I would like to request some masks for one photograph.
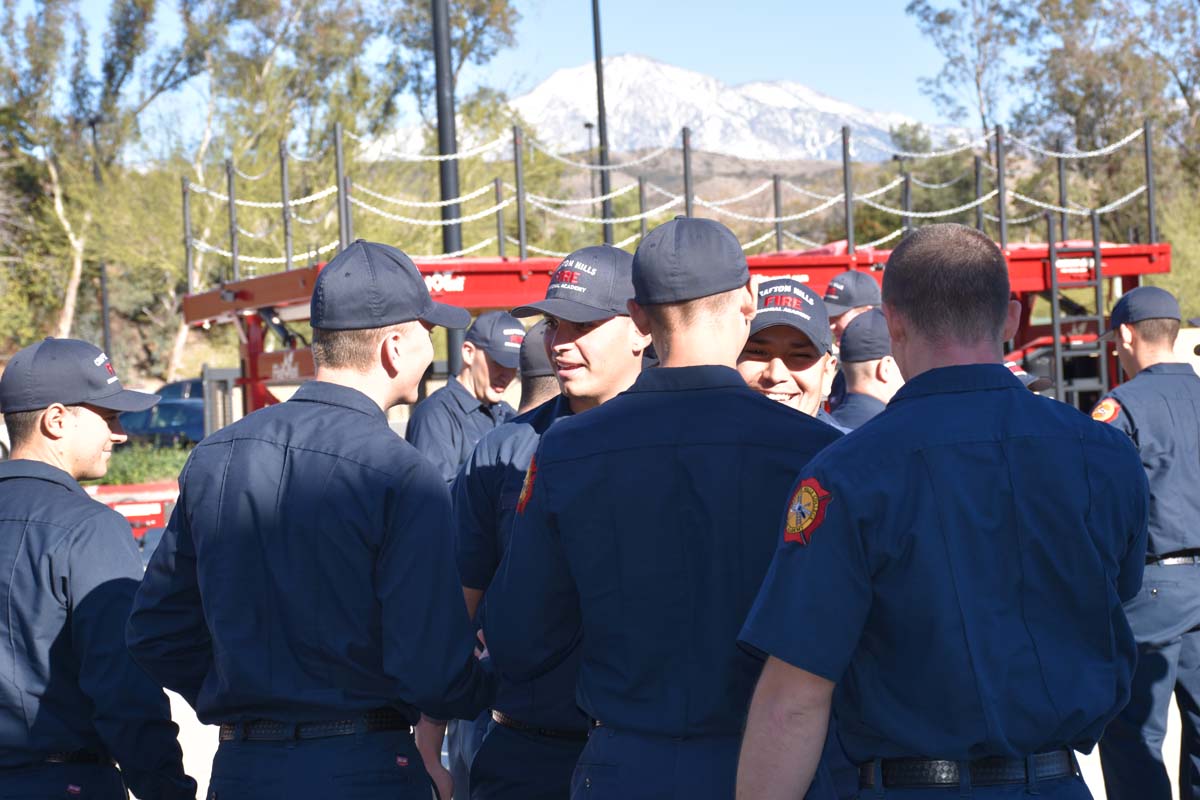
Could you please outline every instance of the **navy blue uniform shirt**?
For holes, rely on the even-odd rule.
[[[880,413],[886,408],[886,404],[873,396],[860,393],[847,393],[830,415],[835,423],[844,428],[850,430],[855,430]]]
[[[1149,481],[1150,495],[1148,555],[1161,556],[1177,551],[1200,548],[1200,379],[1190,365],[1182,363],[1162,363],[1148,367],[1129,381],[1115,388],[1093,411],[1093,417],[1125,432],[1138,450]]]
[[[511,529],[526,472],[542,434],[556,421],[571,414],[568,399],[559,396],[501,426],[481,440],[459,474],[453,489],[457,537],[457,557],[460,575],[464,586],[485,590],[491,582],[507,549]],[[529,681],[515,682],[501,678],[493,707],[522,722],[544,728],[587,731],[588,719],[576,706],[575,688],[578,671],[578,656],[573,654],[551,670]],[[484,619],[485,632],[491,629]]]
[[[1146,531],[1147,481],[1128,439],[1063,404],[1033,394],[1002,365],[971,365],[930,370],[903,386],[884,412],[822,453],[806,468],[789,498],[779,548],[740,638],[748,645],[838,684],[834,701],[839,733],[852,762],[861,763],[876,757],[922,757],[965,760],[989,756],[1017,757],[1064,746],[1088,751],[1127,699],[1137,651],[1121,606],[1141,585]]]
[[[486,407],[462,384],[452,376],[445,386],[435,391],[414,407],[407,426],[405,438],[434,464],[445,481],[450,484],[455,478],[461,465],[465,462],[480,439],[489,432],[512,418],[517,412],[505,401]]]
[[[735,638],[775,551],[778,505],[802,465],[841,435],[831,427],[753,392],[733,369],[717,366],[655,369],[642,373],[631,389],[588,413],[560,421],[544,434],[520,503],[510,545],[488,597],[488,643],[501,674],[520,681],[539,674],[566,658],[582,639],[582,658],[577,691],[578,706],[610,727],[666,736],[739,735],[762,661],[737,647]]]
[[[39,461],[17,460],[0,464],[0,606],[5,610],[0,616],[0,770],[42,762],[48,754],[85,750],[98,755],[109,754],[119,762],[128,786],[141,798],[194,798],[195,784],[183,774],[181,751],[166,695],[131,659],[124,645],[124,629],[143,568],[127,521],[121,515],[89,497],[68,473]]]
[[[192,453],[181,477],[179,501],[138,593],[128,630],[129,647],[140,664],[164,685],[184,695],[205,723],[266,719],[296,721],[345,718],[347,713],[394,705],[415,721],[417,708],[439,718],[472,718],[490,703],[495,679],[473,657],[474,640],[453,561],[450,502],[445,484],[424,458],[389,429],[384,412],[364,394],[341,385],[310,381],[287,402],[258,411],[205,439]]]

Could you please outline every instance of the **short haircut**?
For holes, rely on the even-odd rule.
[[[847,388],[853,390],[854,387],[860,386],[866,381],[870,380],[874,374],[881,359],[859,362],[842,362],[841,366],[846,382]]]
[[[1181,326],[1181,321],[1169,318],[1150,318],[1131,324],[1137,332],[1140,338],[1149,344],[1164,344],[1174,348]]]
[[[557,378],[553,375],[542,375],[540,376],[521,376],[520,381],[520,400],[519,405],[523,407],[534,399],[543,398],[548,399],[558,394],[560,390]]]
[[[313,358],[316,366],[337,369],[352,369],[362,371],[368,370],[375,362],[379,355],[378,347],[382,338],[392,332],[401,328],[404,323],[380,328],[337,330],[314,327],[311,346]]]
[[[1001,339],[1011,294],[1007,262],[999,247],[986,235],[972,228],[957,224],[936,224],[917,229],[904,238],[891,254],[884,271],[882,292],[884,304],[898,312],[919,332],[933,341],[976,342]]]
[[[32,440],[37,431],[44,409],[36,409],[35,410],[7,413],[3,415],[5,424],[8,432],[11,448],[15,449],[23,446]]]
[[[652,326],[663,331],[673,331],[683,327],[693,326],[727,311],[734,301],[734,296],[742,287],[736,289],[687,301],[643,306]]]

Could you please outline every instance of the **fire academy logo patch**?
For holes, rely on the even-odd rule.
[[[832,497],[820,484],[816,478],[808,478],[801,482],[789,501],[784,536],[785,541],[797,543],[803,546],[810,542],[812,534],[823,522],[827,506]]]
[[[1121,405],[1114,398],[1106,398],[1096,406],[1091,415],[1094,420],[1104,423],[1109,423],[1116,419],[1119,415],[1121,411]]]
[[[517,514],[523,514],[527,506],[533,490],[537,469],[536,454],[531,461],[526,473],[516,508]]]

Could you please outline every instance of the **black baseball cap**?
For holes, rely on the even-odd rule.
[[[751,336],[764,329],[778,325],[787,325],[805,334],[819,351],[827,353],[832,351],[832,334],[824,302],[810,287],[792,278],[778,278],[764,281],[759,284],[757,294],[757,310],[750,329]]]
[[[489,356],[503,367],[513,369],[518,368],[522,344],[526,335],[525,326],[517,319],[504,311],[490,311],[480,315],[466,332],[465,340],[478,346]]]
[[[879,306],[882,302],[880,286],[868,271],[848,271],[835,276],[830,282],[823,297],[829,316],[834,317],[839,316],[849,310],[863,306]]]
[[[890,335],[886,320],[881,310],[874,308],[855,317],[846,327],[841,338],[839,357],[843,363],[857,363],[877,360],[892,354]]]
[[[1148,319],[1160,318],[1181,321],[1181,313],[1179,305],[1175,297],[1167,291],[1158,287],[1148,286],[1140,286],[1124,294],[1114,306],[1110,319],[1108,331],[1100,337],[1101,341],[1111,339],[1121,324],[1132,324]]]
[[[0,380],[0,413],[13,413],[41,410],[57,402],[68,406],[85,404],[116,411],[144,411],[154,406],[160,399],[157,395],[124,389],[107,355],[94,345],[80,340],[47,338],[21,350],[11,358]]]
[[[319,273],[313,291],[310,308],[310,320],[313,327],[331,330],[373,329],[416,320],[455,329],[465,328],[470,323],[470,315],[466,310],[433,301],[422,277],[410,258],[396,247],[358,239],[331,259]]]
[[[685,217],[677,217],[649,232],[636,249],[633,258],[633,276],[634,298],[639,305],[654,305],[688,301],[722,293],[745,285],[749,279],[749,270],[744,252],[736,236],[723,224],[709,219]]]
[[[1047,377],[1031,374],[1026,371],[1019,363],[1012,361],[1007,361],[1003,364],[1022,382],[1025,387],[1034,392],[1041,392],[1054,386],[1054,381]]]
[[[548,329],[548,323],[543,319],[529,329],[520,347],[519,375],[523,378],[555,376],[556,372],[546,351],[546,336]]]
[[[512,312],[514,316],[523,317],[544,314],[575,323],[596,322],[618,316],[628,316],[627,301],[633,297],[632,270],[632,256],[624,250],[608,245],[597,245],[576,250],[564,258],[552,275],[545,299],[515,308]]]

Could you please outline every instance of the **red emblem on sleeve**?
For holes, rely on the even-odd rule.
[[[526,473],[516,508],[517,514],[523,514],[531,496],[536,476],[537,469],[536,455],[532,458]]]
[[[1121,405],[1114,398],[1106,398],[1096,406],[1091,415],[1094,420],[1104,423],[1109,423],[1117,419],[1121,411]]]
[[[786,542],[792,542],[805,546],[811,541],[812,534],[823,522],[827,506],[832,499],[831,495],[822,487],[816,478],[807,478],[800,483],[789,501],[785,526],[784,538]]]

